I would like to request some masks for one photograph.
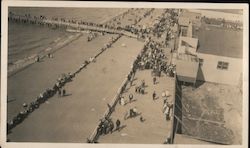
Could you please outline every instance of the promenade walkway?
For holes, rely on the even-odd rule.
[[[165,76],[157,77],[157,84],[154,85],[151,74],[151,70],[144,70],[136,72],[135,79],[132,86],[128,86],[126,91],[123,95],[126,101],[128,103],[124,106],[118,104],[115,109],[114,113],[112,113],[111,117],[114,122],[118,119],[121,121],[121,126],[125,126],[120,132],[116,131],[111,134],[105,135],[99,138],[98,142],[103,143],[118,143],[151,144],[159,144],[163,143],[171,132],[172,124],[172,120],[166,121],[166,118],[162,111],[163,107],[163,100],[161,95],[163,91],[167,90],[172,94],[168,99],[169,101],[173,100],[174,94],[173,96],[174,90],[174,78],[169,77]],[[124,120],[124,116],[127,111],[135,106],[145,120],[144,122],[140,122],[140,116],[135,117]],[[146,93],[144,95],[135,93],[135,87],[140,85],[142,80],[145,80],[146,86],[146,90],[145,88]],[[133,94],[133,98],[136,100],[129,103],[129,94]],[[154,100],[152,99],[152,95],[155,90],[158,99]]]

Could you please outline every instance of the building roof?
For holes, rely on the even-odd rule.
[[[210,26],[206,24],[202,24],[202,25],[198,30],[194,29],[193,30],[193,35],[197,37],[199,41],[198,42],[198,47],[197,52],[202,53],[228,57],[237,58],[242,58],[243,56],[243,32],[241,31],[237,31],[224,28],[222,28],[214,26]]]
[[[176,66],[176,73],[179,80],[182,81],[193,83],[196,81],[197,74],[199,66],[199,63],[197,57],[191,55],[185,54],[179,54],[177,55]]]

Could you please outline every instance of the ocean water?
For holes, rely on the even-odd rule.
[[[19,23],[9,22],[8,25],[8,63],[10,64],[16,61],[27,57],[40,52],[50,45],[56,40],[63,37],[69,33],[64,30],[57,29],[53,29],[36,25],[23,24]],[[81,20],[96,23],[102,23],[127,10],[128,9],[124,9],[118,8],[119,9],[109,8],[50,8],[18,7],[10,7],[9,10],[14,13],[20,15],[30,14],[32,16],[38,16],[43,15],[49,18],[56,17],[70,19]]]
[[[127,10],[127,8],[63,8],[47,7],[41,8],[43,7],[10,7],[9,10],[10,11],[20,15],[29,14],[32,16],[38,16],[43,15],[47,17],[48,18],[56,17],[61,18],[78,20],[82,20],[95,23],[100,23],[105,20],[107,20],[118,14]]]
[[[12,23],[10,22],[8,26],[8,64],[10,64],[20,59],[22,59],[32,55],[40,52],[48,47],[56,40],[66,35],[68,33],[66,32],[61,30],[57,30],[45,27],[41,27],[36,25],[30,25],[24,24]]]

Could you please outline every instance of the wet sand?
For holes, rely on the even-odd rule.
[[[86,140],[92,133],[99,120],[107,108],[107,104],[112,100],[119,87],[130,69],[132,62],[142,47],[143,43],[131,38],[122,37],[110,48],[99,57],[95,63],[91,63],[87,68],[82,71],[74,78],[73,82],[66,84],[65,88],[68,96],[64,97],[53,96],[49,101],[42,105],[20,124],[12,130],[12,133],[8,135],[9,140],[19,142],[23,141],[36,142],[86,142]],[[21,107],[21,103],[28,100],[22,98],[31,98],[31,93],[34,96],[49,85],[48,83],[54,83],[58,75],[63,72],[67,72],[77,68],[84,59],[84,57],[91,57],[95,51],[96,53],[97,46],[102,44],[107,38],[107,35],[103,40],[99,39],[96,39],[88,43],[79,39],[58,52],[55,56],[55,62],[52,64],[50,60],[36,64],[15,76],[9,82],[12,86],[9,90],[12,97],[22,95],[18,102],[12,102],[16,104],[9,105],[9,116],[10,116]],[[14,80],[19,80],[19,83],[13,83]],[[124,43],[126,47],[120,46]],[[22,77],[26,75],[26,79]],[[36,76],[40,74],[40,77]],[[37,87],[38,83],[40,87]]]

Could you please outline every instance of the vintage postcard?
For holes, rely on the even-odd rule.
[[[112,147],[118,146],[127,147],[235,147],[240,148],[247,147],[248,141],[248,53],[248,5],[244,4],[173,3],[127,2],[70,2],[60,1],[56,2],[42,1],[4,1],[2,6],[1,65],[1,146],[5,148],[24,147]]]

